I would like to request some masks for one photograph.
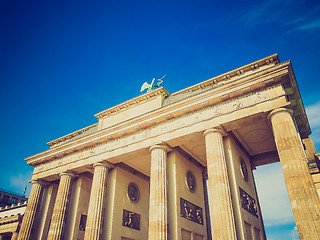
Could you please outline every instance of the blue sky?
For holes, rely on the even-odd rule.
[[[312,136],[318,151],[320,147],[320,104],[318,75],[320,48],[320,4],[316,1],[288,1],[268,0],[261,3],[257,1],[69,1],[26,1],[4,0],[0,2],[0,74],[1,84],[0,93],[1,168],[0,187],[17,192],[22,192],[27,180],[31,178],[32,168],[26,165],[24,158],[48,149],[47,142],[96,122],[94,114],[139,95],[142,83],[167,74],[163,86],[171,93],[278,52],[281,61],[292,60],[295,73],[313,132]],[[269,176],[273,174],[281,181],[281,168],[278,163],[256,169],[255,173],[267,231],[268,239],[293,239],[292,234],[294,223],[285,187],[276,191],[273,185],[280,185]]]

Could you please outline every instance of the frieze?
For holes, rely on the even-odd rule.
[[[258,208],[256,202],[257,201],[253,198],[240,187],[239,186],[240,194],[240,201],[242,208],[246,210],[246,211],[250,213],[254,216],[258,218]]]
[[[94,156],[101,153],[105,152],[105,151],[104,147],[100,144],[94,148],[91,148],[76,152],[73,152],[59,158],[57,158],[38,164],[40,165],[35,166],[34,172],[37,173],[48,170],[56,168],[67,164]]]
[[[180,216],[196,223],[203,225],[203,217],[202,208],[182,198],[180,198]]]
[[[140,230],[140,214],[135,213],[127,210],[123,209],[123,217],[122,226],[137,230]]]

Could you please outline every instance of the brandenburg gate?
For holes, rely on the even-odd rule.
[[[259,240],[266,239],[253,173],[256,166],[280,161],[300,239],[320,239],[320,203],[315,184],[308,166],[304,141],[308,141],[311,132],[290,60],[282,63],[276,54],[265,58],[171,94],[163,87],[157,87],[139,96],[96,114],[97,123],[49,142],[50,149],[25,159],[27,164],[34,167],[31,193],[18,237],[21,240],[36,239],[135,240],[139,239],[160,240],[250,239]]]

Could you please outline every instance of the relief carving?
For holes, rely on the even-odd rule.
[[[81,214],[79,226],[79,230],[81,231],[85,231],[87,218],[87,215]]]
[[[95,150],[96,149],[92,148],[91,147],[89,155],[94,155],[95,154]]]
[[[240,187],[239,186],[240,194],[240,200],[242,208],[246,210],[246,211],[250,213],[254,216],[258,218],[258,208],[255,199],[253,198]]]
[[[139,201],[140,196],[140,192],[138,187],[135,183],[131,182],[132,183],[129,183],[128,187],[128,191],[127,193],[130,200],[131,201],[135,203]]]
[[[265,100],[268,98],[265,96],[266,95],[260,92],[256,92],[258,93],[255,93],[254,98],[255,96],[255,101],[253,102],[257,103]]]
[[[191,171],[187,171],[186,176],[186,183],[189,190],[189,191],[193,193],[194,191],[195,193],[196,187],[196,182],[194,174]]]
[[[140,214],[135,213],[124,209],[123,212],[123,217],[122,226],[124,226],[132,229],[139,230],[140,230]]]
[[[203,219],[202,208],[194,204],[193,204],[186,200],[182,198],[180,198],[180,216],[185,218],[196,223],[203,225]]]
[[[234,109],[238,109],[242,107],[243,106],[243,102],[242,104],[238,99],[234,104],[233,102],[233,107]]]
[[[245,163],[243,159],[240,157],[240,171],[243,178],[247,183],[248,180],[248,171]]]
[[[217,106],[213,108],[213,111],[215,115],[217,115],[221,114],[221,109]]]

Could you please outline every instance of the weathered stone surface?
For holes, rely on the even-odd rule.
[[[46,183],[40,180],[34,180],[32,181],[31,182],[32,186],[27,206],[23,219],[20,230],[18,239],[21,240],[26,240],[30,239],[31,232],[36,214],[41,194],[42,189],[43,187]]]
[[[149,216],[149,235],[148,239],[157,240],[167,240],[167,226],[168,222],[167,217],[167,171],[166,167],[167,155],[169,148],[163,145],[155,145],[150,148],[151,154],[151,161],[150,184],[150,193]]]
[[[102,231],[104,211],[105,198],[107,183],[106,181],[109,168],[112,166],[107,163],[98,163],[94,165],[94,174],[93,178],[91,191],[88,211],[87,220],[84,239],[87,240],[96,240],[100,239]]]
[[[302,144],[291,115],[293,111],[283,108],[272,111],[269,116],[271,120],[274,136],[276,143],[280,160],[282,167],[287,188],[297,228],[299,233],[300,239],[320,239],[320,201],[316,191],[315,186],[308,168],[306,156],[303,149]]]
[[[60,174],[60,181],[58,190],[55,203],[49,230],[48,237],[49,240],[56,240],[63,239],[63,232],[65,224],[67,207],[69,200],[70,191],[71,183],[72,179],[76,176],[73,172],[69,171]]]
[[[237,238],[235,227],[234,216],[231,197],[230,186],[228,176],[228,171],[226,163],[223,141],[221,130],[215,129],[211,129],[204,132],[206,144],[207,161],[208,181],[208,187],[210,207],[210,211],[212,230],[212,239],[232,239],[236,240]]]

